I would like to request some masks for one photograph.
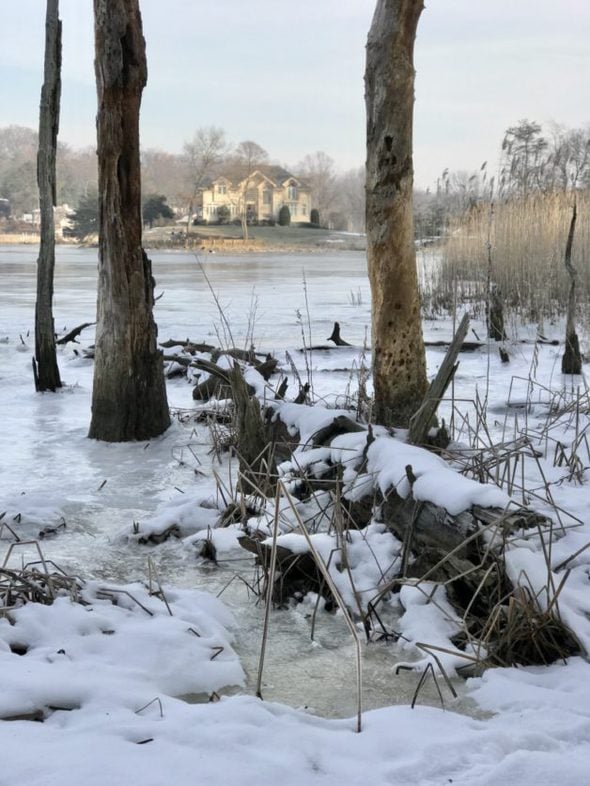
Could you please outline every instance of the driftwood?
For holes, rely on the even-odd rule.
[[[294,400],[294,403],[299,404],[309,403],[308,400],[308,396],[310,389],[310,384],[306,382],[301,386],[297,396]]]
[[[335,417],[329,425],[315,432],[312,436],[310,440],[314,446],[321,446],[329,444],[337,436],[346,433],[352,433],[364,431],[364,427],[347,416],[341,415]]]
[[[80,343],[76,341],[76,340],[83,330],[88,327],[97,324],[94,322],[89,323],[84,323],[78,326],[56,341],[56,344],[60,345],[64,345],[69,342]]]
[[[285,396],[288,386],[288,378],[284,377],[278,387],[276,391],[274,396],[275,400],[283,400]]]
[[[456,359],[463,341],[467,333],[469,322],[468,314],[464,314],[455,336],[449,348],[436,376],[432,381],[422,404],[420,408],[410,420],[409,439],[413,444],[421,444],[425,442],[427,433],[434,419],[436,411],[455,373],[458,366]]]
[[[325,598],[325,608],[331,611],[334,607],[334,600],[310,552],[300,553],[294,553],[289,549],[279,545],[276,550],[276,561],[275,580],[272,590],[271,598],[273,603],[279,606],[284,606],[290,598],[302,599],[309,592],[315,592]],[[257,562],[264,570],[268,577],[271,560],[271,545],[264,544],[257,538],[245,534],[239,537],[240,546],[257,557]]]
[[[176,355],[178,354],[170,355],[164,354],[163,357],[164,361],[167,362],[176,363],[186,368],[187,368],[193,364],[193,359],[184,355]]]
[[[519,339],[516,343],[528,345],[533,345],[538,344],[542,345],[557,346],[561,343],[556,339],[548,339],[543,336],[538,336],[535,340],[525,339]],[[487,348],[488,344],[484,342],[476,341],[464,341],[460,348],[460,352],[469,352]],[[440,340],[435,341],[425,341],[424,343],[426,348],[442,348],[449,347],[453,341]]]
[[[202,358],[198,359],[186,359],[182,361],[180,356],[169,356],[165,359],[196,368],[210,374],[209,378],[198,384],[193,390],[193,400],[207,400],[213,397],[233,397],[230,381],[231,372],[221,367],[216,363]],[[263,362],[254,361],[251,366],[267,381],[276,370],[278,363],[277,359],[268,354]],[[248,385],[248,390],[250,395],[254,394],[254,389]]]
[[[187,338],[186,340],[174,340],[170,339],[164,342],[160,342],[160,348],[169,349],[178,346],[182,346],[185,351],[191,354],[195,354],[197,352],[201,352],[206,353],[215,351],[215,346],[205,343],[196,343]]]
[[[334,322],[332,334],[328,337],[327,341],[333,341],[336,346],[351,346],[350,344],[342,339],[340,335],[340,326],[339,322]]]
[[[334,342],[334,346],[330,345],[314,345],[310,347],[304,347],[299,349],[300,352],[311,351],[328,351],[340,347],[353,347],[350,343],[343,340],[340,334],[340,322],[334,322],[332,333],[326,340]]]
[[[487,346],[485,343],[476,341],[463,341],[459,349],[460,352],[469,352],[478,350]],[[452,341],[438,340],[436,341],[425,341],[424,344],[427,348],[449,348],[453,342]]]
[[[182,347],[185,352],[191,355],[198,353],[209,353],[213,362],[216,362],[221,356],[226,355],[239,360],[255,365],[261,362],[256,358],[264,358],[264,362],[268,360],[270,356],[265,353],[257,352],[253,349],[246,350],[234,347],[226,349],[223,349],[207,343],[201,342],[194,342],[188,338],[184,340],[176,340],[170,339],[159,344],[163,349],[170,349],[178,346]]]
[[[195,367],[206,372],[210,375],[207,379],[197,385],[193,390],[193,400],[208,400],[213,397],[222,398],[230,397],[231,393],[231,389],[228,371],[219,367],[215,363],[203,359],[192,361],[192,363]]]
[[[240,469],[240,486],[244,494],[271,493],[276,485],[277,471],[272,443],[267,440],[266,427],[262,417],[259,400],[252,394],[252,389],[248,386],[237,363],[228,376],[235,407],[235,422],[237,437],[237,447]]]
[[[160,544],[172,538],[178,539],[181,537],[179,528],[177,524],[173,524],[161,532],[154,532],[138,537],[137,542],[141,544]]]
[[[497,603],[508,594],[510,588],[496,550],[487,549],[481,528],[497,526],[503,536],[525,529],[549,526],[549,520],[529,509],[522,508],[506,514],[502,509],[474,507],[452,517],[445,509],[428,502],[418,502],[410,495],[403,499],[392,489],[387,495],[381,507],[381,519],[404,545],[402,572],[404,578],[426,579],[445,583],[449,598],[459,610],[464,611],[471,605],[471,613],[476,617],[486,618]],[[408,476],[411,477],[411,467],[407,467]]]
[[[566,324],[565,350],[562,359],[562,374],[581,374],[582,368],[582,359],[579,344],[579,339],[575,327],[576,291],[577,272],[571,260],[577,213],[577,206],[575,201],[574,203],[565,250],[565,267],[570,279],[570,287],[568,295],[568,300]]]
[[[268,381],[272,375],[276,372],[278,365],[278,360],[271,355],[268,354],[263,362],[259,362],[257,361],[253,364],[256,371],[261,374],[265,381]]]

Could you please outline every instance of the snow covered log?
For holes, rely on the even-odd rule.
[[[311,552],[297,552],[286,546],[278,545],[276,551],[276,562],[275,581],[272,590],[272,603],[280,607],[285,605],[291,597],[301,600],[308,592],[314,592],[324,598],[326,611],[332,610],[335,606],[335,602]],[[271,561],[272,548],[268,543],[264,543],[258,538],[244,534],[237,539],[241,547],[256,555],[258,564],[263,568],[268,579]]]
[[[282,402],[270,402],[274,421],[280,421],[288,434],[300,443],[289,460],[279,466],[283,483],[292,495],[302,499],[315,490],[337,490],[347,526],[363,528],[373,522],[383,523],[403,546],[398,577],[383,588],[384,594],[408,580],[426,580],[444,583],[450,600],[462,614],[467,610],[475,628],[514,590],[504,565],[504,548],[507,537],[533,529],[549,530],[551,523],[546,517],[516,504],[504,491],[492,484],[483,484],[462,475],[440,457],[427,450],[405,442],[403,432],[398,439],[381,426],[367,427],[355,422],[348,412],[316,407],[304,407]],[[279,561],[289,567],[291,557],[283,553]]]

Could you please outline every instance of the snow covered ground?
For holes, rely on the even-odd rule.
[[[215,570],[198,565],[193,544],[216,518],[215,490],[207,429],[175,421],[168,433],[148,445],[104,445],[87,440],[93,362],[73,353],[72,344],[59,352],[65,389],[56,395],[35,395],[30,370],[34,308],[35,251],[20,247],[0,249],[0,513],[21,538],[36,538],[42,529],[67,525],[42,541],[43,555],[86,580],[80,594],[85,606],[62,598],[51,606],[28,605],[12,613],[13,625],[0,618],[0,717],[44,715],[44,721],[0,720],[0,786],[169,784],[368,784],[586,784],[590,759],[590,671],[582,657],[546,668],[496,669],[468,682],[454,701],[441,681],[447,709],[420,704],[438,702],[432,680],[413,711],[409,706],[419,675],[395,672],[395,663],[418,657],[412,648],[373,643],[364,648],[366,707],[362,734],[355,734],[353,650],[341,616],[321,615],[316,642],[309,639],[309,605],[273,613],[263,702],[253,696],[263,610],[236,579],[224,590],[239,567],[248,576],[231,530],[214,531],[219,552],[228,560]],[[312,256],[229,258],[212,255],[197,261],[192,255],[154,253],[159,337],[220,343],[225,328],[205,277],[205,270],[233,332],[232,343],[281,354],[288,348],[305,379],[308,363],[319,402],[341,406],[353,386],[369,319],[369,295],[363,256],[350,253]],[[587,407],[573,406],[577,391],[559,374],[559,346],[512,343],[510,366],[503,366],[495,351],[463,354],[455,383],[456,411],[445,405],[459,442],[473,442],[480,400],[485,399],[490,440],[515,440],[526,426],[545,457],[541,462],[523,450],[513,487],[487,491],[495,500],[523,496],[518,481],[524,476],[526,501],[554,516],[562,535],[550,554],[556,586],[564,576],[560,564],[590,542],[587,429]],[[60,330],[94,319],[95,252],[61,249],[56,274],[56,326]],[[570,573],[560,596],[561,612],[586,646],[590,646],[590,548],[568,562]],[[447,641],[452,615],[448,610],[444,629],[412,589],[406,587],[401,627],[412,640]],[[547,575],[537,542],[514,542],[510,569],[527,576],[541,598]],[[421,468],[411,457],[428,499],[437,488],[457,503],[460,478],[445,483],[436,461]],[[172,520],[183,525],[182,539],[155,547],[137,547],[133,532],[165,527]],[[344,337],[358,348],[304,355],[295,351],[304,344],[323,344],[338,319]],[[183,381],[168,383],[172,408],[192,409],[191,387]],[[166,603],[145,591],[148,553],[165,587]],[[395,475],[395,462],[384,441],[373,457],[375,474]],[[391,565],[397,556],[376,526],[370,536],[370,549]],[[351,544],[359,583],[375,581],[361,544]],[[453,325],[441,320],[425,323],[426,338],[450,337]],[[33,546],[14,548],[7,567],[32,559]],[[553,461],[556,451],[581,458],[574,477],[567,465]],[[12,539],[6,528],[0,535],[0,565]],[[433,348],[427,355],[433,373],[445,351]],[[302,430],[314,430],[320,410],[307,416]],[[482,456],[487,451],[485,428],[477,436]],[[83,332],[81,346],[92,343],[92,328]],[[298,709],[307,706],[325,718]]]

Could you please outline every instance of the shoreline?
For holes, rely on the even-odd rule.
[[[145,238],[144,247],[146,251],[202,252],[216,254],[244,255],[249,254],[282,254],[286,255],[301,254],[320,254],[346,252],[364,252],[366,248],[363,243],[348,242],[345,240],[332,242],[304,243],[271,243],[253,238],[245,242],[231,238],[226,239],[218,238],[207,239],[199,238],[187,245],[157,241]],[[0,246],[38,246],[40,242],[39,235],[32,233],[12,233],[10,234],[0,234]],[[69,247],[87,249],[99,247],[97,242],[81,243],[66,241],[56,241],[56,247]]]

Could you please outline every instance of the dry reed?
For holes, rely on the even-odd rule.
[[[572,194],[563,192],[536,193],[525,199],[513,199],[495,204],[493,222],[490,228],[489,203],[481,203],[451,221],[448,238],[444,245],[438,288],[439,299],[451,303],[455,296],[454,288],[458,287],[459,302],[484,302],[488,272],[488,235],[492,246],[494,262],[492,274],[494,283],[499,286],[507,306],[512,307],[525,321],[540,321],[553,318],[564,313],[568,290],[568,280],[563,260],[573,201]],[[580,221],[576,231],[572,260],[579,274],[579,299],[588,301],[590,293],[590,267],[586,264],[590,254],[590,221]],[[590,191],[582,191],[577,193],[580,216],[587,216],[590,210]]]

